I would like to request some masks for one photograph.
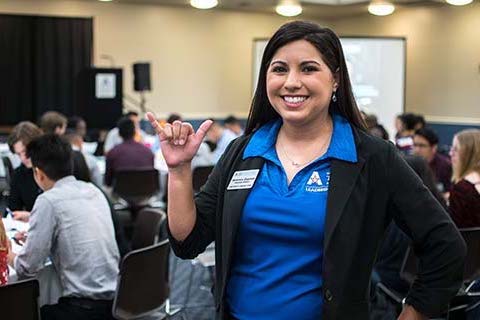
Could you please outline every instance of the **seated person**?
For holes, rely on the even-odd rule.
[[[47,111],[42,115],[40,119],[39,124],[41,128],[45,134],[53,134],[62,135],[65,133],[68,121],[66,117],[62,114],[58,112],[54,111]]]
[[[421,156],[427,161],[435,177],[439,191],[443,193],[449,191],[451,186],[452,168],[450,159],[438,152],[438,142],[439,140],[437,135],[431,128],[421,128],[423,129],[416,130],[414,136],[414,154]]]
[[[231,141],[238,137],[234,132],[229,129],[222,127],[218,122],[214,121],[206,135],[208,140],[216,144],[216,148],[213,152],[213,159],[216,164]]]
[[[400,130],[397,134],[395,141],[397,148],[404,154],[413,154],[413,135],[419,119],[416,114],[410,113],[405,113],[398,116],[397,118],[400,122]]]
[[[19,220],[28,221],[29,214],[32,209],[37,196],[41,193],[41,189],[37,185],[34,179],[31,161],[26,155],[26,147],[31,140],[42,135],[42,131],[34,124],[25,120],[15,126],[8,138],[8,144],[11,151],[19,156],[22,164],[15,170],[11,180],[10,189],[10,194],[8,198],[8,208],[13,211],[13,218]]]
[[[243,135],[244,131],[244,129],[241,122],[235,116],[231,115],[224,119],[224,127],[230,130],[236,134],[238,136]]]
[[[58,136],[49,134],[31,141],[27,148],[27,155],[31,158],[36,182],[45,191],[37,199],[31,213],[28,236],[20,253],[16,255],[10,251],[8,261],[15,269],[19,278],[34,277],[44,265],[46,258],[50,257],[63,287],[62,295],[57,304],[42,306],[41,315],[42,320],[57,319],[112,319],[111,313],[112,301],[115,294],[119,260],[119,252],[115,241],[113,224],[107,200],[100,190],[92,184],[77,180],[72,175],[72,151],[68,142]]]
[[[124,169],[154,169],[154,155],[150,149],[142,144],[134,140],[135,133],[136,131],[134,122],[129,117],[123,117],[117,124],[119,134],[123,141],[122,143],[114,147],[106,156],[105,184],[108,186],[112,185],[114,176],[116,171]]]
[[[104,153],[105,155],[117,145],[118,145],[124,141],[119,132],[118,126],[109,131],[105,139],[104,146]],[[135,142],[142,142],[146,134],[141,130],[140,125],[140,119],[138,113],[132,111],[127,113],[124,117],[126,117],[132,120],[135,126],[134,137]]]
[[[62,114],[58,112],[54,111],[49,111],[44,113],[40,119],[40,125],[42,129],[45,134],[55,134],[59,136],[63,136],[66,132],[67,125],[68,121],[66,117]],[[73,150],[73,175],[78,179],[86,182],[90,182],[91,180],[89,169],[86,160],[81,152],[77,150]]]
[[[90,141],[90,139],[87,135],[87,127],[86,123],[84,119],[78,116],[74,116],[68,119],[67,128],[67,132],[79,134],[83,141]]]
[[[71,144],[73,150],[78,151],[83,155],[85,162],[86,166],[88,167],[89,175],[91,181],[98,186],[102,186],[102,176],[99,169],[96,158],[92,155],[84,152],[83,147],[84,142],[82,137],[77,133],[66,133],[66,137]],[[83,178],[78,180],[84,180]]]
[[[459,228],[463,228],[480,227],[480,130],[473,129],[464,130],[454,136],[450,155],[452,160],[453,174],[453,180],[454,184],[451,189],[449,200],[449,206],[452,219]]]
[[[7,256],[9,251],[7,235],[6,236],[6,231],[3,224],[2,219],[0,219],[0,286],[6,284],[8,280],[8,271]]]

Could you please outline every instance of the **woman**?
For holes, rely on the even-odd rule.
[[[42,131],[34,124],[28,121],[23,121],[16,125],[13,129],[8,138],[8,144],[11,152],[18,155],[22,163],[22,165],[15,169],[10,185],[10,194],[8,200],[8,207],[13,213],[14,219],[24,221],[28,221],[32,208],[37,197],[42,191],[37,185],[33,177],[33,172],[31,160],[26,157],[26,147],[31,140],[42,135]]]
[[[0,286],[6,284],[8,280],[8,267],[7,260],[9,248],[8,245],[8,239],[6,235],[6,231],[3,224],[2,219],[0,219]]]
[[[374,258],[385,230],[392,218],[413,238],[423,263],[423,267],[407,299],[407,306],[399,319],[424,319],[422,314],[429,315],[441,312],[460,286],[465,246],[454,226],[442,208],[391,145],[365,133],[362,120],[354,100],[340,41],[332,31],[307,22],[292,22],[284,25],[273,35],[264,52],[257,88],[250,112],[245,135],[235,140],[224,153],[202,190],[193,198],[190,162],[211,124],[207,119],[195,133],[190,124],[179,122],[160,128],[153,115],[147,115],[159,135],[163,154],[169,168],[168,221],[172,248],[181,258],[193,258],[215,239],[216,245],[216,282],[215,299],[217,319],[368,319],[369,284]],[[399,208],[395,216],[387,214],[392,206]],[[427,210],[430,215],[418,215]]]
[[[472,129],[462,131],[454,136],[452,146],[450,153],[452,164],[454,184],[451,189],[449,201],[450,211],[451,216],[455,223],[459,228],[480,227],[480,130]]]

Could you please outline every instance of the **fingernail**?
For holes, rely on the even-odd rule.
[[[184,145],[185,141],[186,140],[182,139],[179,141],[180,145]]]

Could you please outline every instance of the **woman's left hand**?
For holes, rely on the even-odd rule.
[[[428,317],[427,317],[416,310],[411,306],[409,305],[405,305],[405,306],[403,309],[403,310],[398,318],[398,320],[428,320]]]

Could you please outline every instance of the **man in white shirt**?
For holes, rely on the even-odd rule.
[[[207,139],[212,142],[216,143],[216,147],[213,153],[213,157],[214,163],[218,162],[218,161],[231,141],[238,137],[234,132],[229,129],[222,127],[218,122],[214,122],[207,133]]]
[[[46,259],[50,257],[62,284],[62,295],[57,304],[42,306],[41,311],[42,320],[57,319],[82,320],[99,319],[112,319],[111,312],[112,301],[115,294],[119,260],[119,254],[114,234],[113,224],[108,203],[101,191],[92,184],[77,180],[73,177],[72,152],[70,144],[62,138],[51,134],[34,139],[27,147],[27,154],[32,160],[35,181],[44,192],[37,199],[31,212],[28,237],[19,255],[9,252],[8,261],[15,269],[19,278],[34,277],[44,265]]]

